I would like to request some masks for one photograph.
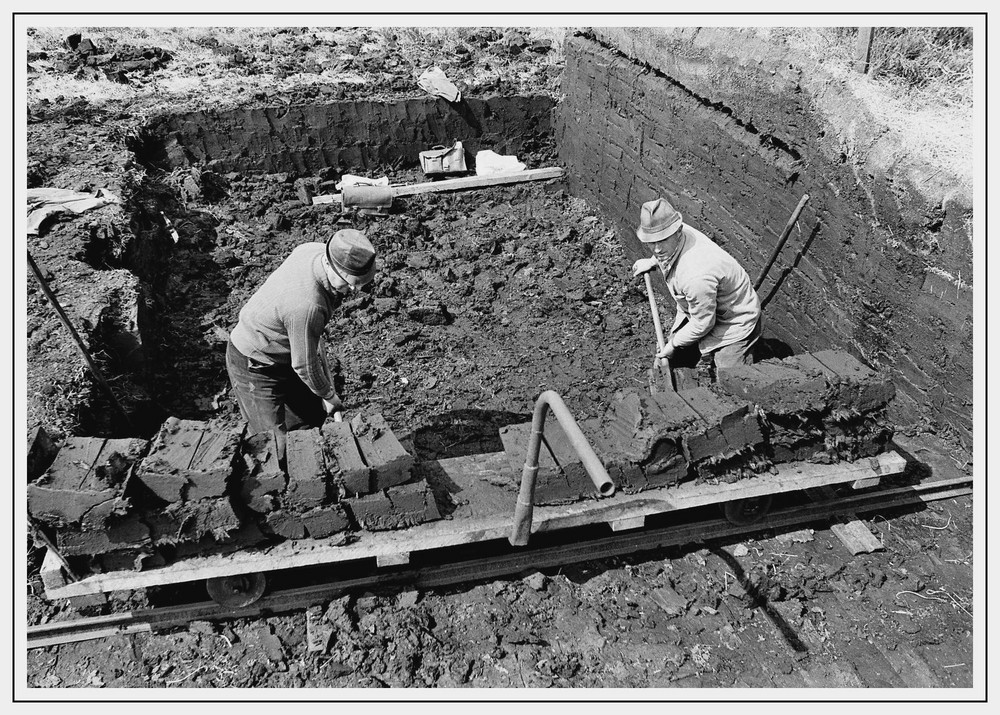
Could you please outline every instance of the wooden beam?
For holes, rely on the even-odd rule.
[[[327,538],[284,542],[271,546],[228,554],[190,557],[166,566],[146,571],[115,571],[97,574],[60,586],[43,571],[43,582],[48,599],[93,593],[140,588],[233,575],[326,564],[373,557],[384,564],[401,554],[506,538],[510,534],[512,502],[503,511],[462,519],[444,519],[393,531],[351,533],[350,540],[343,532]],[[871,474],[876,468],[884,475],[902,472],[906,459],[892,451],[871,459],[828,465],[797,463],[778,465],[777,474],[765,474],[731,484],[711,485],[688,483],[630,494],[620,493],[611,498],[534,509],[533,533],[606,522],[629,520],[733,500],[855,481]],[[472,492],[475,482],[499,478],[499,469],[508,469],[506,453],[491,453],[445,459],[430,463],[460,489]]]
[[[871,53],[874,31],[875,27],[859,27],[858,32],[855,50],[854,63],[854,69],[862,74],[867,73],[870,65]]]
[[[560,178],[565,174],[564,170],[560,167],[547,167],[549,168],[532,169],[514,173],[466,177],[423,183],[391,187],[393,197],[402,197],[427,193],[480,188],[501,185]],[[334,203],[342,201],[342,194],[314,196],[312,200],[313,205]]]

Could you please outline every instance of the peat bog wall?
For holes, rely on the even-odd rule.
[[[844,348],[890,374],[898,389],[893,418],[904,424],[928,417],[937,427],[954,429],[967,446],[972,440],[972,297],[971,198],[959,192],[931,191],[914,183],[922,167],[912,165],[903,142],[878,127],[851,93],[822,69],[738,29],[597,28],[566,39],[565,101],[557,108],[557,144],[574,192],[591,201],[616,222],[630,259],[645,254],[634,234],[641,204],[664,193],[689,221],[725,247],[756,279],[802,193],[811,195],[797,226],[761,289],[762,300],[774,294],[765,311],[765,336],[782,340],[796,352]]]
[[[291,173],[307,177],[329,167],[357,170],[375,169],[380,165],[415,164],[419,152],[437,144],[450,145],[458,138],[472,154],[484,147],[503,154],[537,150],[539,142],[550,141],[553,99],[543,96],[466,99],[454,104],[433,97],[384,101],[335,101],[328,103],[171,114],[152,119],[145,128],[150,138],[146,159],[167,169],[196,163],[219,172]]]

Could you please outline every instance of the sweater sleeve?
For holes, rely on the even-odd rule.
[[[312,392],[323,399],[331,399],[336,393],[319,354],[320,341],[326,320],[322,311],[314,306],[309,309],[293,316],[286,327],[289,337],[291,364],[294,371]]]
[[[717,300],[719,281],[717,277],[710,275],[705,275],[693,281],[684,294],[689,306],[688,316],[689,321],[672,336],[672,342],[675,347],[679,347],[696,344],[711,331],[716,322]]]

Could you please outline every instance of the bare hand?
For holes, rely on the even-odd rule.
[[[649,258],[639,259],[633,265],[632,269],[633,273],[633,277],[637,277],[657,267],[658,263],[656,259],[652,257]]]
[[[327,414],[332,414],[343,410],[343,403],[341,399],[338,395],[334,395],[330,400],[323,399],[323,403]]]
[[[675,353],[676,349],[671,342],[668,341],[666,345],[662,349],[657,352],[656,357],[660,359],[670,359]]]

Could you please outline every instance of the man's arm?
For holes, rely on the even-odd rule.
[[[288,332],[291,356],[291,365],[294,371],[312,392],[324,400],[331,400],[337,396],[324,361],[320,355],[320,340],[325,324],[325,317],[318,308],[310,308],[301,315],[293,316],[286,325]]]
[[[696,344],[712,330],[716,322],[718,279],[711,276],[706,276],[693,282],[684,293],[689,307],[687,316],[688,322],[671,336],[670,341],[675,348],[689,345]]]

